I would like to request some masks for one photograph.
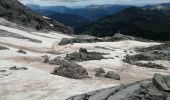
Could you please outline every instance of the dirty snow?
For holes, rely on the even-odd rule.
[[[115,86],[122,84],[132,83],[132,82],[152,77],[154,73],[158,73],[169,74],[170,70],[164,71],[166,70],[162,70],[147,68],[143,68],[126,64],[121,61],[126,54],[134,54],[136,53],[132,50],[137,47],[146,47],[154,45],[158,45],[160,43],[151,43],[135,41],[130,40],[115,42],[109,42],[87,43],[76,43],[72,45],[60,46],[58,44],[62,38],[73,38],[70,36],[53,32],[46,33],[29,31],[29,32],[1,25],[0,24],[0,29],[5,30],[13,34],[17,34],[42,41],[42,43],[36,43],[22,39],[19,39],[11,37],[0,37],[0,45],[6,46],[11,50],[0,50],[0,70],[6,70],[6,72],[0,72],[0,100],[64,100],[69,97],[72,96],[104,88]],[[68,53],[78,51],[80,47],[86,48],[90,51],[94,51],[107,53],[109,54],[104,56],[110,58],[108,59],[79,62],[77,63],[81,65],[86,68],[89,74],[92,78],[78,80],[72,79],[50,74],[56,66],[54,66],[42,63],[42,56],[47,55],[51,57],[62,56]],[[107,71],[114,71],[120,74],[121,80],[119,81],[101,78],[95,77],[94,74],[94,68],[98,68],[100,67],[104,68]],[[9,70],[9,67],[13,66],[24,67],[28,67],[28,70]],[[26,55],[17,53],[17,49],[24,49],[27,53]],[[59,54],[48,54],[47,51],[54,51]],[[107,48],[103,49],[102,47]]]

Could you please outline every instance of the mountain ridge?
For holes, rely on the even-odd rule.
[[[130,35],[134,36],[141,37],[148,39],[159,40],[160,37],[160,40],[169,40],[168,36],[170,35],[170,29],[167,27],[170,27],[170,17],[158,11],[145,9],[140,8],[136,7],[130,7],[120,12],[106,17],[98,20],[95,22],[91,23],[91,24],[84,27],[83,30],[80,30],[81,33],[86,34],[102,37],[105,36],[112,36],[116,33],[119,32],[126,35]]]
[[[1,12],[0,13],[0,17],[5,18],[7,20],[17,24],[25,27],[32,28],[39,30],[45,29],[50,30],[59,31],[65,33],[69,33],[67,34],[73,33],[73,31],[70,27],[64,26],[64,24],[58,22],[51,19],[46,19],[38,14],[38,13],[33,12],[33,11],[19,2],[20,1],[14,0],[1,0],[0,3],[0,8]]]

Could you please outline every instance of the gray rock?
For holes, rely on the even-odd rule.
[[[153,84],[157,86],[157,88],[158,88],[164,91],[169,91],[170,93],[170,84],[169,86],[170,80],[170,76],[164,76],[160,74],[155,74],[153,78]]]
[[[105,73],[104,69],[102,68],[96,68],[93,70],[97,73]]]
[[[6,72],[6,70],[0,70],[0,72]]]
[[[85,68],[84,68],[81,66],[73,62],[68,62],[70,61],[61,60],[60,58],[56,58],[53,60],[48,62],[51,64],[55,64],[60,66],[61,67],[56,67],[53,73],[51,74],[62,76],[64,77],[76,79],[89,78],[88,73]]]
[[[155,86],[154,77],[152,81],[152,79],[149,79],[141,81],[136,82],[131,84],[125,85],[121,85],[116,87],[108,88],[92,92],[83,94],[77,96],[71,97],[65,100],[169,100],[170,94],[170,92],[166,90],[168,89],[163,89],[159,90],[160,85],[159,86],[157,82]],[[160,83],[160,81],[163,80],[163,82],[168,83],[163,79],[168,77],[170,76],[164,76],[159,74],[155,74],[156,79],[159,81],[159,85]],[[169,87],[165,87],[163,88],[167,88]]]
[[[48,59],[51,58],[46,55],[42,57],[43,59],[44,64],[45,63],[49,63],[50,60]]]
[[[0,50],[9,50],[9,48],[2,46],[0,46]]]
[[[17,0],[0,0],[0,17],[4,18],[9,21],[16,23],[16,24],[30,28],[36,29],[39,30],[45,29],[46,30],[52,30],[61,32],[65,33],[70,34],[74,33],[73,29],[70,27],[68,27],[64,25],[63,24],[58,22],[51,19],[47,19],[43,17],[37,13],[34,12],[30,9],[22,4]],[[52,25],[54,26],[51,26]]]
[[[29,68],[24,67],[20,67],[14,66],[12,67],[10,67],[9,70],[27,70]]]
[[[120,75],[112,71],[108,71],[104,76],[106,78],[115,79],[116,80],[120,80]]]
[[[94,76],[99,77],[104,77],[105,73],[100,73],[98,72],[94,74],[96,75]]]
[[[20,50],[17,51],[18,53],[27,54],[25,51],[20,49]]]
[[[93,60],[97,60],[106,59],[102,56],[106,54],[105,53],[93,52],[88,52],[86,49],[80,48],[79,52],[76,52],[69,54],[66,55],[65,60],[72,61],[84,61]]]

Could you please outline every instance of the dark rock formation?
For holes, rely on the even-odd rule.
[[[106,73],[103,68],[97,68],[93,71],[97,72],[95,74],[96,78],[97,77],[109,78],[110,79],[120,80],[120,75],[112,71],[109,71]]]
[[[60,45],[64,45],[76,43],[89,43],[98,42],[102,42],[103,40],[99,38],[95,37],[87,36],[81,35],[83,36],[78,36],[74,38],[63,38],[59,44]]]
[[[61,67],[56,67],[53,73],[53,74],[65,77],[76,79],[89,78],[88,74],[86,70],[86,69],[81,66],[77,64],[72,62],[68,62],[64,61],[65,62],[61,65],[59,66]]]
[[[106,78],[115,79],[116,80],[120,80],[120,75],[112,71],[108,71],[104,76]]]
[[[6,72],[6,70],[0,70],[0,72]]]
[[[90,36],[86,35],[88,36],[82,35],[78,36],[74,38],[63,38],[59,44],[60,45],[64,45],[76,43],[88,43],[103,42],[112,42],[124,40],[135,40],[139,41],[150,42],[151,40],[144,39],[130,36],[121,34],[120,33],[116,33],[113,37],[105,37],[101,38]]]
[[[136,65],[140,67],[153,68],[158,69],[162,69],[167,70],[168,68],[162,65],[153,63],[152,62],[144,63],[139,62],[135,62],[135,66]]]
[[[170,94],[170,90],[169,92],[170,86],[169,84],[170,80],[170,76],[166,76],[158,74],[155,74],[153,78],[154,79],[149,79],[141,81],[126,85],[121,85],[116,87],[108,88],[84,94],[72,97],[71,97],[65,100],[169,100]]]
[[[2,46],[0,46],[0,50],[9,50],[9,48]]]
[[[96,68],[93,70],[97,73],[105,73],[104,69],[102,68]]]
[[[105,53],[93,52],[88,52],[86,49],[80,48],[79,52],[76,52],[69,54],[66,55],[65,59],[69,61],[84,61],[93,60],[97,60],[106,59],[102,56],[106,54]]]
[[[54,65],[58,65],[61,67],[56,67],[53,73],[51,74],[62,76],[64,77],[76,79],[89,78],[88,73],[86,70],[86,69],[79,65],[73,62],[68,61],[64,60],[63,61],[60,57],[56,57],[55,59],[50,60],[48,56],[43,56],[45,64],[46,63],[48,63]]]
[[[27,70],[29,68],[24,67],[20,67],[15,66],[8,68],[11,70]]]
[[[143,67],[154,68],[158,69],[162,69],[166,70],[168,68],[166,67],[165,66],[153,63],[152,62],[144,63],[136,62],[139,61],[152,61],[161,60],[170,61],[170,42],[165,42],[164,44],[153,46],[145,48],[136,48],[136,52],[138,52],[138,54],[134,55],[126,55],[124,59],[123,58],[123,62],[130,64],[139,66]]]
[[[49,63],[50,60],[48,59],[51,58],[46,55],[42,57],[43,59],[44,64],[45,63]]]
[[[0,0],[0,17],[4,18],[9,21],[13,22],[17,24],[22,25],[29,28],[33,28],[39,30],[44,29],[57,31],[70,34],[71,33],[73,33],[73,29],[72,29],[69,27],[65,26],[61,23],[55,21],[51,19],[45,18],[36,13],[33,12],[33,11],[26,7],[22,4],[16,0]]]
[[[25,51],[20,49],[20,50],[17,51],[18,53],[27,54]]]

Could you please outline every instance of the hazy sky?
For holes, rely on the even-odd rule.
[[[72,6],[80,6],[94,4],[137,4],[152,3],[157,3],[170,2],[170,0],[18,0],[25,4],[36,4],[45,6],[49,6],[49,5],[53,6],[57,5]]]

